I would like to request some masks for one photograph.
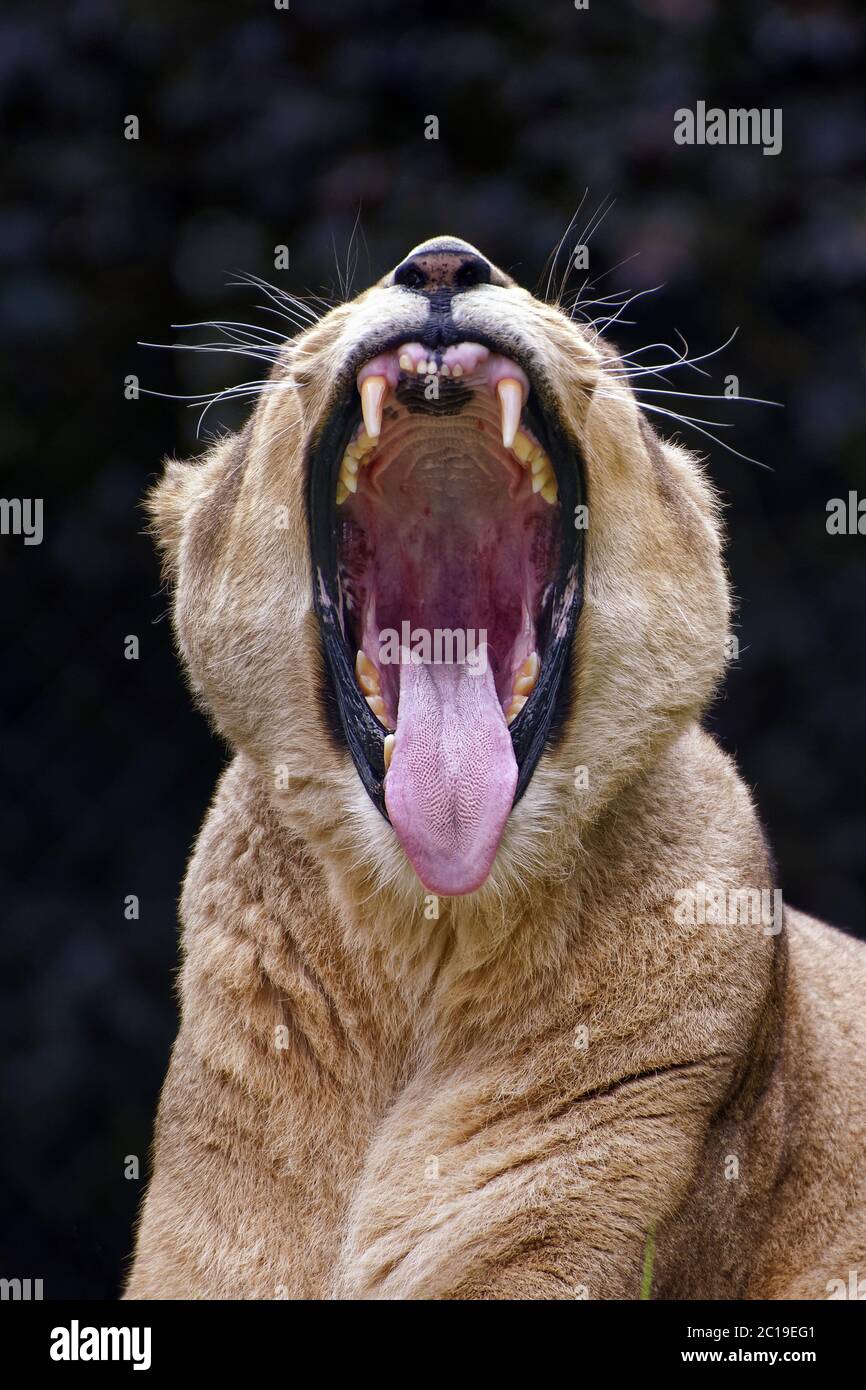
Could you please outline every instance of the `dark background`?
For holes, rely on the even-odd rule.
[[[0,40],[4,199],[0,219],[4,496],[44,497],[45,543],[0,537],[6,647],[2,795],[4,1039],[1,1276],[44,1278],[46,1298],[116,1296],[142,1183],[123,1179],[125,1155],[146,1156],[154,1109],[174,1030],[175,904],[186,856],[225,753],[192,708],[174,657],[157,566],[143,527],[140,498],[165,452],[194,452],[197,411],[163,398],[123,399],[128,372],[159,393],[196,393],[260,375],[240,358],[143,350],[138,341],[196,341],[170,325],[218,317],[268,324],[260,294],[225,283],[243,269],[297,293],[335,294],[353,259],[358,290],[429,235],[450,231],[470,240],[532,288],[584,195],[576,230],[615,199],[589,245],[599,293],[665,287],[637,301],[613,336],[625,351],[684,333],[693,352],[709,351],[740,330],[707,379],[678,372],[681,389],[715,391],[735,372],[743,393],[783,402],[785,409],[680,401],[737,428],[717,432],[772,471],[741,461],[693,434],[726,498],[742,652],[710,719],[752,786],[776,848],[785,895],[798,905],[865,934],[863,750],[866,745],[865,538],[826,534],[826,501],[863,485],[863,326],[855,305],[866,273],[862,14],[821,2],[737,5],[725,0],[595,0],[581,13],[567,0],[511,0],[493,6],[293,0],[288,14],[261,2],[155,3],[86,0],[57,7],[7,5]],[[696,103],[783,108],[784,151],[774,159],[753,148],[682,148],[673,143],[673,110]],[[291,270],[274,271],[273,246],[289,246]],[[141,660],[123,660],[125,635],[140,636]],[[124,920],[124,897],[140,895],[141,920]],[[140,140],[124,140],[125,115],[139,115]],[[422,138],[428,114],[440,117],[439,142]],[[235,406],[210,423],[242,419]]]

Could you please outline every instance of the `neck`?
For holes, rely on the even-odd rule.
[[[288,873],[295,882],[288,892],[310,898],[311,911],[292,922],[302,948],[325,930],[327,953],[340,949],[342,970],[382,969],[413,1005],[432,994],[455,1007],[466,1008],[470,1000],[484,998],[486,1010],[499,999],[513,1007],[513,991],[530,988],[559,970],[565,957],[580,950],[581,936],[598,923],[604,931],[639,931],[635,905],[669,900],[678,888],[700,880],[749,883],[748,864],[761,859],[759,833],[744,837],[743,864],[731,864],[728,825],[756,824],[746,792],[713,742],[693,724],[672,742],[650,768],[635,778],[593,824],[581,824],[566,807],[550,817],[531,871],[496,875],[482,891],[465,898],[435,898],[409,873],[383,886],[369,827],[363,826],[353,838],[333,817],[290,802],[275,805],[249,762],[241,756],[227,775],[242,784],[246,818],[254,821],[271,847],[271,874],[277,883]]]

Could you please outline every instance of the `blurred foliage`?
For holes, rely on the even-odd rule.
[[[218,317],[266,323],[257,294],[227,284],[242,269],[294,291],[339,296],[349,268],[358,290],[426,236],[449,230],[471,240],[530,287],[544,284],[549,256],[580,206],[575,232],[610,202],[589,246],[597,293],[646,290],[612,332],[623,351],[684,335],[693,352],[709,352],[740,331],[706,376],[678,373],[681,390],[717,391],[733,372],[743,393],[784,403],[784,408],[645,399],[737,424],[715,433],[770,469],[764,471],[654,415],[706,455],[726,499],[742,653],[709,722],[739,760],[769,828],[787,897],[799,905],[864,932],[865,539],[826,535],[825,502],[864,485],[863,325],[858,302],[866,272],[862,9],[819,3],[738,4],[725,0],[593,0],[584,12],[564,0],[418,9],[384,0],[292,0],[289,12],[258,3],[74,0],[59,10],[8,3],[0,30],[0,94],[5,130],[0,224],[4,495],[44,497],[46,542],[35,548],[5,537],[0,548],[9,623],[2,830],[5,853],[3,1246],[2,1275],[45,1278],[46,1296],[115,1296],[141,1185],[122,1178],[125,1154],[145,1155],[174,1026],[175,903],[185,858],[224,755],[190,705],[172,653],[166,603],[138,504],[164,453],[194,451],[197,412],[169,399],[123,399],[128,372],[157,393],[194,394],[258,375],[237,358],[147,351],[138,342],[195,341],[170,325]],[[673,111],[702,99],[710,105],[782,108],[784,152],[674,145]],[[123,898],[140,894],[141,921],[124,921]],[[123,660],[123,637],[140,635],[141,660]],[[276,244],[289,246],[291,269],[274,271]],[[123,139],[126,115],[140,117],[140,140]],[[428,114],[440,118],[439,141],[422,138]],[[236,406],[209,422],[233,425],[244,415]]]

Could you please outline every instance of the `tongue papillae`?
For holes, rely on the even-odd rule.
[[[391,822],[421,882],[432,892],[444,895],[466,894],[479,888],[489,874],[512,804],[518,773],[512,742],[496,689],[492,668],[482,661],[477,664],[404,664],[401,668],[399,709],[395,750],[385,785],[386,805]]]

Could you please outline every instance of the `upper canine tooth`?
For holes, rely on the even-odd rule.
[[[396,739],[394,734],[388,734],[385,738],[383,744],[383,755],[385,769],[386,773],[390,765],[393,754]]]
[[[523,403],[523,391],[519,382],[511,378],[503,378],[498,383],[496,388],[500,405],[501,425],[503,448],[510,449],[514,443],[520,421]]]
[[[388,385],[386,377],[374,375],[366,378],[362,383],[360,388],[362,411],[366,433],[372,441],[377,441],[381,433],[382,417],[382,408]]]

